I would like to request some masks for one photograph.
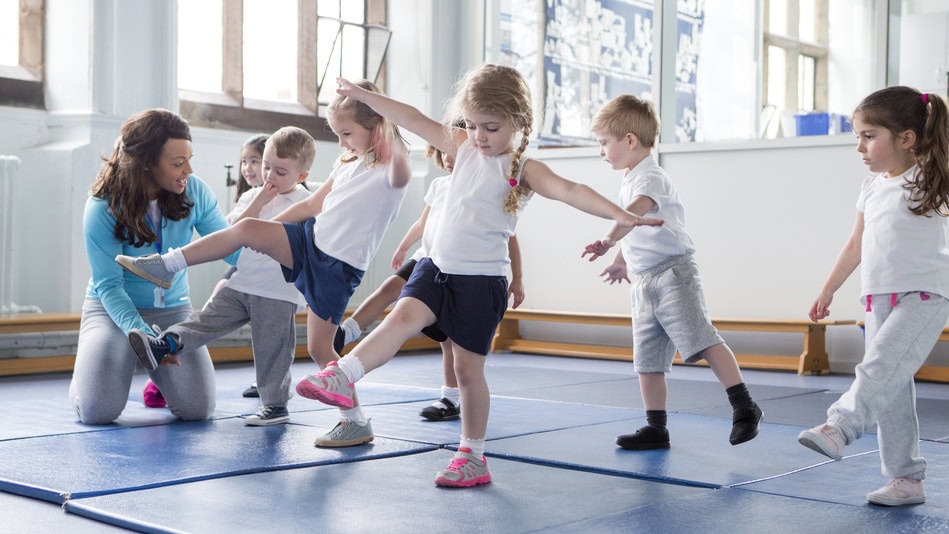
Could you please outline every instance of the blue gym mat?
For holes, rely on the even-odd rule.
[[[867,503],[866,494],[884,485],[889,480],[881,474],[879,453],[873,452],[845,458],[842,462],[833,462],[778,478],[740,486],[744,490],[795,497],[827,502],[877,508]],[[921,455],[927,460],[926,488],[927,504],[899,508],[900,513],[917,514],[949,520],[949,444],[921,441],[920,446]],[[852,444],[845,449],[848,454],[854,453]]]
[[[769,422],[799,426],[810,428],[826,421],[828,408],[841,396],[841,392],[821,391],[792,397],[775,399],[756,399]],[[920,439],[934,441],[946,438],[949,434],[949,400],[941,399],[917,398],[917,413],[920,424]],[[689,413],[716,417],[731,418],[731,409],[725,405],[697,410],[690,410]],[[872,426],[866,430],[875,435],[876,426]]]
[[[731,420],[684,414],[670,414],[668,424],[672,448],[667,450],[629,451],[618,448],[615,444],[616,435],[633,433],[643,421],[622,421],[492,441],[487,444],[488,455],[538,463],[703,487],[719,487],[781,475],[830,460],[798,444],[797,435],[803,428],[763,423],[758,438],[735,447],[728,443]],[[859,440],[848,448],[848,455],[876,449],[876,439],[870,437]]]
[[[0,490],[59,503],[69,498],[118,492],[252,472],[361,460],[430,450],[435,447],[380,438],[365,446],[336,449],[315,448],[313,441],[317,435],[313,428],[292,424],[267,427],[246,427],[239,417],[209,421],[134,428],[123,428],[105,432],[88,432],[0,442]]]
[[[14,401],[4,403],[4,414],[0,428],[0,442],[10,440],[41,436],[82,432],[94,432],[108,430],[115,430],[125,427],[133,427],[168,424],[178,419],[166,409],[150,409],[139,403],[129,402],[119,419],[111,425],[87,425],[80,423],[74,410],[66,398]]]
[[[370,383],[365,384],[361,382],[357,390],[362,405],[369,406],[380,404],[399,403],[417,401],[432,401],[440,398],[439,389],[427,389],[397,385]],[[242,398],[242,391],[246,388],[246,384],[241,386],[237,385],[218,387],[217,392],[217,401],[215,415],[238,415],[255,413],[261,405],[260,398]],[[291,413],[332,408],[317,401],[298,396],[294,391],[287,407]],[[291,386],[291,392],[296,387],[296,381]]]
[[[569,385],[523,389],[511,395],[521,397],[568,402],[643,409],[638,377],[607,381],[580,383]],[[676,412],[707,408],[711,406],[730,406],[721,383],[714,381],[682,380],[669,378],[668,382],[667,411]],[[752,396],[756,401],[799,396],[815,391],[805,388],[780,386],[747,385]]]
[[[122,529],[71,514],[65,513],[60,505],[11,494],[0,491],[0,531],[7,533],[46,533],[93,534],[117,532],[125,532]]]
[[[439,488],[433,485],[434,474],[448,464],[452,452],[442,450],[400,457],[230,477],[126,493],[71,500],[65,506],[69,512],[148,532],[385,532],[389,533],[450,532],[533,532],[637,507],[678,499],[696,499],[711,491],[489,458],[493,483],[465,490]]]
[[[653,532],[690,534],[701,533],[719,533],[750,534],[795,532],[840,533],[870,533],[874,532],[892,534],[949,531],[949,522],[941,519],[901,513],[875,508],[850,506],[747,492],[731,489],[719,489],[696,496],[651,504],[606,516],[595,517],[557,528],[557,532],[567,533],[616,532]]]
[[[560,429],[585,426],[604,422],[637,419],[642,421],[646,415],[643,411],[607,407],[591,406],[525,399],[492,396],[486,439],[491,440],[522,435],[547,432]],[[438,445],[458,444],[461,431],[460,420],[432,422],[419,416],[420,410],[431,403],[426,401],[409,403],[366,406],[363,413],[372,420],[375,435]],[[338,410],[296,413],[291,416],[294,423],[310,425],[322,428],[331,428],[338,418]],[[360,395],[362,390],[356,387]]]

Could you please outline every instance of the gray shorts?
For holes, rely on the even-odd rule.
[[[710,347],[724,342],[709,318],[698,268],[691,255],[682,255],[671,258],[656,266],[631,276],[633,286],[632,295],[633,351],[635,369],[642,373],[669,373],[677,349],[687,363],[699,361],[701,352]]]

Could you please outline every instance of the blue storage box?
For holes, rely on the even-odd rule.
[[[829,131],[830,121],[829,113],[823,112],[816,112],[812,113],[795,114],[796,136],[818,135],[827,135]]]

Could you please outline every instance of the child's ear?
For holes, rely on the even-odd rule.
[[[639,146],[639,141],[638,136],[632,133],[627,133],[625,137],[627,144],[629,149],[633,149]]]
[[[915,145],[917,140],[915,132],[912,130],[907,130],[900,133],[898,137],[899,142],[901,147],[906,150],[911,150]]]
[[[309,171],[303,171],[300,175],[298,181],[298,183],[302,183],[306,181],[307,177],[308,177]]]

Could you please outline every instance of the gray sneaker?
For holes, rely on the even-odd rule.
[[[164,263],[159,254],[146,255],[148,256],[133,257],[122,255],[115,256],[115,261],[128,271],[157,285],[166,289],[170,289],[176,273],[171,272],[167,270]]]
[[[286,423],[290,420],[287,408],[283,406],[262,406],[256,414],[250,415],[245,418],[245,426],[266,426]]]
[[[320,447],[332,448],[353,446],[367,443],[373,441],[374,437],[371,425],[369,420],[365,425],[360,425],[356,422],[345,420],[341,420],[331,431],[315,440],[315,446]]]

